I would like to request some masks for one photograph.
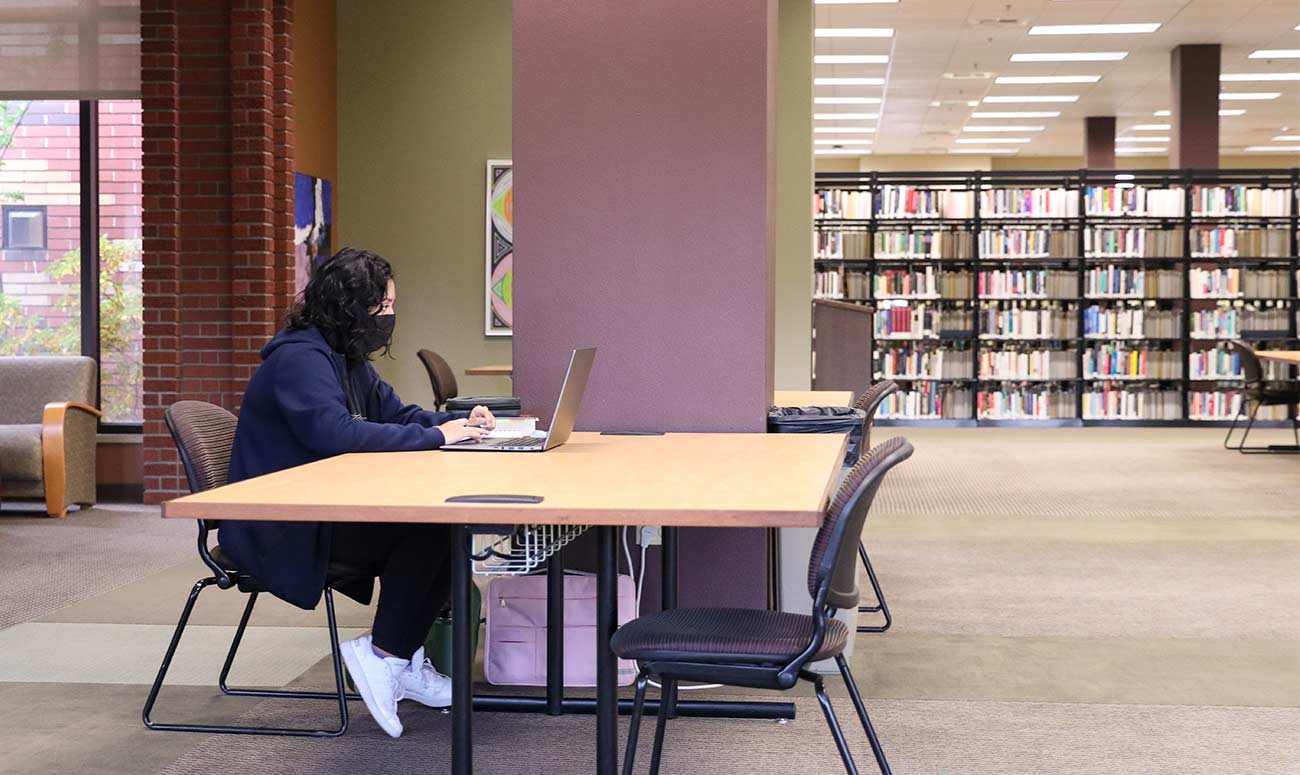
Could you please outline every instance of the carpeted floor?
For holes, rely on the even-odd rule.
[[[1300,773],[1300,457],[1244,457],[1218,448],[1221,430],[1105,429],[880,429],[875,441],[902,433],[914,442],[918,453],[885,484],[864,535],[896,619],[890,633],[859,636],[852,663],[896,773]],[[14,513],[7,504],[0,523],[0,773],[265,773],[444,772],[448,756],[448,719],[436,711],[403,705],[404,738],[387,739],[357,703],[348,735],[331,741],[150,733],[139,722],[140,705],[185,595],[202,568],[193,559],[193,525],[163,523],[152,509],[98,508],[57,522]],[[805,691],[796,695],[800,718],[788,724],[680,718],[669,726],[664,773],[833,773],[843,771],[814,701]],[[225,722],[237,717],[285,723],[328,723],[329,706],[222,698],[212,685],[243,597],[211,590],[202,597],[156,716]],[[595,730],[590,716],[544,717],[481,713],[476,720],[476,771],[484,773],[591,773]],[[323,687],[329,678],[322,616],[269,600],[260,604],[249,640],[269,656],[236,663],[235,680]],[[368,624],[369,609],[341,602],[339,620],[347,635]],[[862,732],[845,723],[863,773],[875,771]],[[829,683],[843,721],[853,718],[841,685]],[[639,771],[646,771],[650,735],[644,735]]]

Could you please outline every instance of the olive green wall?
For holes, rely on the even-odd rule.
[[[811,302],[813,275],[810,245],[812,226],[811,194],[813,161],[812,148],[812,86],[813,0],[780,0],[778,21],[776,233],[774,385],[776,389],[805,390],[810,387],[811,357]]]
[[[378,252],[393,263],[397,277],[399,317],[391,359],[378,359],[376,367],[406,401],[430,404],[433,392],[415,351],[423,347],[442,353],[456,371],[461,394],[510,394],[509,378],[464,377],[463,369],[473,365],[511,362],[510,338],[484,336],[484,224],[486,160],[511,158],[511,4],[509,0],[429,3],[425,0],[338,0],[338,191],[340,211],[347,214],[346,235],[349,244]]]

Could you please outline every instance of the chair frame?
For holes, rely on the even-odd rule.
[[[857,633],[882,633],[888,631],[892,625],[892,618],[863,541],[859,540],[859,557],[873,590],[875,603],[870,605],[859,605],[857,609],[858,614],[879,613],[883,618],[883,623],[872,625],[857,624],[856,629]],[[870,449],[870,432],[876,411],[886,397],[899,390],[899,385],[891,379],[870,386],[855,403],[855,407],[861,409],[865,412],[863,427],[862,444],[865,449]]]
[[[1242,393],[1242,400],[1225,437],[1223,443],[1224,449],[1235,450],[1242,454],[1300,454],[1300,416],[1292,419],[1292,428],[1296,447],[1288,448],[1271,445],[1248,447],[1245,442],[1255,422],[1259,408],[1270,405],[1286,405],[1293,402],[1289,400],[1263,400],[1251,396],[1252,391],[1263,396],[1264,387],[1263,370],[1258,357],[1250,346],[1243,343],[1234,341],[1229,343],[1230,347],[1238,352],[1242,359],[1243,373],[1246,379]],[[1248,420],[1238,444],[1233,447],[1231,440],[1241,418],[1246,412],[1247,404],[1252,404]],[[1252,374],[1258,377],[1253,379]]]
[[[198,553],[213,575],[199,579],[192,588],[150,691],[142,712],[143,724],[151,730],[274,736],[337,737],[347,730],[349,719],[347,700],[361,700],[360,695],[348,693],[345,688],[332,586],[325,586],[324,593],[336,690],[331,692],[231,687],[226,682],[260,592],[252,586],[255,582],[245,574],[223,568],[213,557],[208,545],[208,534],[213,528],[202,518],[198,522]],[[219,690],[225,695],[269,698],[334,700],[339,704],[339,725],[332,729],[313,729],[172,723],[153,721],[151,714],[195,604],[201,592],[210,586],[225,589],[237,588],[249,596],[218,679]],[[201,491],[189,452],[184,446],[169,409],[165,414],[165,420],[178,450],[191,492]]]
[[[851,520],[845,517],[859,507],[868,510],[885,473],[912,453],[911,446],[905,444],[878,463],[876,469],[863,480],[843,508],[820,564],[820,580],[812,609],[813,631],[808,645],[788,662],[743,664],[721,661],[644,660],[640,662],[622,774],[632,775],[648,684],[651,677],[659,678],[662,686],[649,774],[658,775],[662,754],[667,721],[675,715],[679,680],[697,681],[741,687],[784,691],[794,687],[801,679],[811,683],[848,775],[858,775],[858,769],[848,748],[841,726],[825,689],[822,676],[807,669],[806,665],[824,646],[827,629],[837,610],[830,602],[835,566],[849,539],[848,531]],[[891,775],[890,767],[846,660],[841,652],[833,658],[847,688],[882,775]]]

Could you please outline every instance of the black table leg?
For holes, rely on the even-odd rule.
[[[563,637],[564,631],[564,570],[560,552],[558,551],[548,559],[547,574],[547,710],[547,714],[553,716],[563,715],[564,685]]]
[[[597,673],[597,775],[615,775],[617,768],[618,741],[617,732],[618,701],[617,694],[617,660],[609,645],[617,627],[617,587],[618,559],[616,535],[617,527],[601,526],[597,528],[598,538],[596,657]]]
[[[675,527],[662,527],[661,532],[662,545],[661,550],[661,609],[666,610],[678,607],[678,571],[679,529]],[[663,700],[665,706],[663,711],[669,719],[677,717],[677,693],[672,691]]]
[[[452,577],[452,702],[451,712],[452,732],[452,775],[472,775],[473,766],[472,733],[472,705],[473,699],[472,670],[474,655],[471,651],[471,625],[477,627],[478,621],[471,623],[470,564],[470,548],[471,534],[467,526],[459,525],[454,528],[453,538]]]

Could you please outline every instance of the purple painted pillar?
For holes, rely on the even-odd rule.
[[[578,422],[579,429],[762,432],[772,389],[776,0],[657,0],[651,4],[609,0],[515,0],[513,11],[514,307],[514,384],[526,410],[544,414],[552,407],[570,349],[593,344],[600,350]],[[692,602],[705,583],[715,586],[712,602],[762,604],[766,595],[764,532],[700,530],[683,537],[682,602]]]

